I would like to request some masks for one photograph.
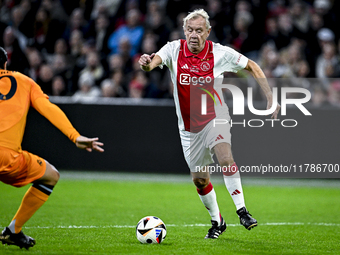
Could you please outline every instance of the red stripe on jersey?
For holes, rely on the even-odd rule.
[[[204,49],[198,54],[194,54],[189,51],[186,40],[181,40],[180,52],[179,52],[177,64],[177,86],[178,98],[182,117],[184,124],[185,130],[196,133],[202,130],[210,121],[216,117],[214,105],[214,100],[204,91],[198,88],[203,88],[209,91],[213,96],[215,93],[214,86],[214,78],[213,73],[214,63],[213,46],[211,41],[207,41]],[[207,99],[207,115],[201,115],[202,101],[201,103],[202,94],[205,94]]]

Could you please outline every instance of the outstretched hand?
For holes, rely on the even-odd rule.
[[[277,103],[277,105],[276,109],[273,113],[271,117],[273,119],[277,119],[277,117],[281,107],[279,103]],[[267,110],[271,108],[272,104],[268,102],[267,105]]]
[[[98,138],[88,138],[83,136],[79,136],[76,140],[76,146],[81,149],[85,149],[90,152],[92,152],[92,149],[100,152],[104,152],[104,148],[99,147],[104,145],[103,143],[98,141],[100,139]]]
[[[142,66],[146,66],[151,63],[152,60],[155,55],[155,53],[150,54],[152,55],[144,54],[142,55],[139,60],[139,64]]]

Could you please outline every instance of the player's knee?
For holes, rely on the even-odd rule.
[[[53,169],[54,172],[52,173],[54,173],[51,181],[55,182],[54,186],[55,185],[56,185],[60,178],[60,174],[58,170],[52,165]]]
[[[219,163],[222,167],[226,167],[230,166],[234,164],[234,160],[232,156],[230,156],[226,155],[219,159]]]
[[[44,180],[43,181],[42,179],[43,183],[50,185],[55,186],[59,180],[60,176],[60,174],[56,168],[52,165],[50,163],[46,162],[46,171]]]
[[[56,183],[59,181],[60,178],[60,175],[59,171],[55,168],[54,167],[55,171],[55,175],[54,180]]]
[[[210,180],[209,178],[193,178],[193,181],[195,185],[198,189],[202,189],[206,187],[209,184]]]

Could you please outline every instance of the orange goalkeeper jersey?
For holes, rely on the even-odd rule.
[[[60,130],[74,142],[80,135],[67,118],[60,108],[50,102],[47,95],[43,93],[39,85],[38,85],[30,78],[18,72],[3,70],[0,69],[0,146],[3,147],[9,148],[16,151],[21,152],[21,144],[25,128],[27,115],[30,106],[32,106],[41,114],[45,117],[55,126]]]

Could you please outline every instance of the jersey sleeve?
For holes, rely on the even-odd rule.
[[[31,79],[30,78],[31,86],[31,91],[30,95],[31,101],[32,102],[39,98],[39,97],[43,97],[47,99],[50,98],[45,94],[44,94],[40,86],[37,84]]]
[[[248,58],[243,55],[235,50],[229,47],[223,47],[224,49],[224,65],[225,65],[227,69],[226,71],[237,73],[239,71],[243,69],[247,66],[248,60]]]
[[[176,41],[172,41],[174,42],[169,42],[162,47],[156,54],[157,55],[162,59],[162,63],[158,66],[161,68],[165,65],[169,67],[171,63],[171,56],[173,52],[173,48],[174,44]]]
[[[40,96],[36,100],[32,101],[32,106],[42,115],[46,118],[56,127],[62,132],[72,141],[75,143],[77,138],[81,135],[78,132],[72,125],[68,119],[65,114],[59,107],[52,103],[45,97]]]

